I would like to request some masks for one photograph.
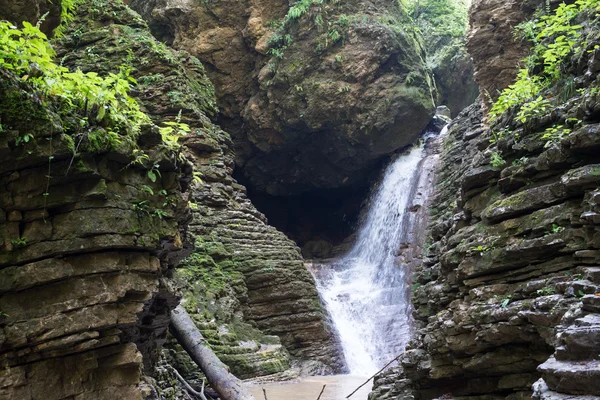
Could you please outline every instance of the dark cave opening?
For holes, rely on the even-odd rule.
[[[284,233],[301,247],[305,258],[326,258],[339,255],[345,251],[357,226],[361,210],[369,194],[369,186],[318,190],[292,196],[274,196],[248,188],[248,195],[255,207],[267,217],[270,224]]]

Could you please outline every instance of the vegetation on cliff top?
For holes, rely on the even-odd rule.
[[[564,65],[570,56],[588,50],[578,40],[582,33],[584,26],[574,23],[581,13],[588,12],[596,13],[600,11],[600,0],[578,0],[573,4],[562,3],[554,12],[543,15],[538,14],[536,19],[522,23],[518,26],[516,34],[533,43],[532,53],[523,61],[524,67],[520,69],[516,82],[504,90],[491,109],[490,114],[492,120],[497,118],[510,108],[520,106],[517,118],[520,122],[524,123],[531,117],[544,112],[549,106],[549,101],[540,93],[546,88],[561,79]]]
[[[431,41],[439,41],[446,42],[450,39],[457,38],[464,41],[468,22],[468,6],[464,0],[409,0],[407,3],[408,13],[417,25],[424,36],[431,38]]]
[[[123,67],[118,74],[112,73],[105,77],[101,77],[95,72],[84,73],[79,70],[72,72],[67,68],[56,64],[54,60],[56,55],[45,34],[36,27],[25,21],[22,30],[3,20],[0,24],[0,66],[16,75],[23,81],[28,81],[41,99],[50,97],[60,100],[63,115],[72,115],[75,108],[81,117],[77,122],[78,126],[65,127],[80,131],[94,125],[103,126],[106,130],[111,142],[119,143],[119,136],[137,132],[141,124],[150,122],[149,118],[141,111],[137,102],[129,96],[130,84],[136,82]]]

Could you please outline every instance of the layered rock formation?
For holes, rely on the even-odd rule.
[[[245,180],[259,190],[273,194],[286,195],[318,188],[335,188],[363,182],[366,174],[378,166],[381,157],[414,141],[433,115],[432,83],[424,62],[425,54],[413,27],[395,1],[331,1],[319,3],[303,2],[288,10],[288,2],[278,1],[205,2],[156,0],[148,2],[133,0],[129,3],[148,20],[157,36],[165,38],[177,48],[188,50],[207,65],[208,73],[217,88],[217,96],[222,114],[221,121],[232,134],[236,145],[236,163]]]
[[[245,189],[231,178],[233,159],[231,139],[208,118],[216,113],[214,90],[198,60],[186,53],[171,51],[152,37],[145,22],[119,0],[105,0],[79,4],[74,20],[65,26],[65,34],[55,44],[63,65],[103,75],[126,67],[138,83],[132,93],[157,126],[179,129],[183,123],[191,132],[179,140],[183,147],[166,146],[156,125],[147,125],[140,134],[115,141],[103,130],[83,134],[70,132],[77,110],[61,110],[60,118],[50,98],[39,102],[32,88],[2,71],[0,109],[1,136],[0,161],[0,277],[0,356],[7,368],[0,373],[0,398],[140,398],[150,396],[188,397],[176,384],[169,361],[189,376],[199,377],[184,353],[174,345],[160,354],[159,348],[167,338],[168,314],[180,296],[219,355],[240,375],[248,377],[286,370],[294,358],[321,360],[305,366],[312,371],[330,371],[341,366],[312,280],[295,245],[270,226],[245,196]],[[191,187],[190,214],[180,191]],[[185,253],[189,255],[176,271],[171,269]],[[184,228],[190,220],[190,237]]]
[[[155,362],[158,347],[166,340],[170,309],[177,302],[163,280],[174,251],[181,248],[180,222],[186,222],[176,158],[155,144],[160,138],[156,126],[149,125],[138,135],[120,136],[118,146],[103,138],[108,135],[99,126],[92,132],[73,132],[70,118],[83,117],[77,109],[65,110],[64,104],[47,95],[42,103],[34,87],[2,69],[0,79],[0,118],[3,130],[0,140],[0,352],[3,368],[0,372],[0,397],[8,399],[85,399],[143,398],[142,394],[152,389],[142,381],[141,370]],[[150,166],[133,162],[135,152],[144,152],[154,165],[160,165],[162,176],[152,183],[147,176]],[[147,188],[158,194],[151,197]]]
[[[233,169],[233,146],[228,134],[212,123],[208,116],[216,114],[213,89],[200,62],[184,52],[172,52],[149,35],[145,24],[138,15],[117,2],[106,1],[103,9],[92,5],[79,7],[75,28],[60,43],[64,63],[88,70],[98,70],[97,59],[104,60],[101,69],[109,70],[128,60],[139,83],[135,94],[154,121],[179,121],[187,123],[192,132],[180,140],[184,147],[183,152],[194,168],[189,197],[192,217],[186,239],[192,253],[175,271],[174,280],[187,309],[196,319],[203,332],[216,351],[235,373],[245,378],[284,371],[290,367],[291,356],[304,360],[314,360],[316,364],[306,367],[313,371],[336,371],[344,364],[337,355],[332,332],[327,326],[312,277],[304,266],[297,247],[281,233],[267,224],[265,217],[255,209],[245,195],[245,189],[231,177]],[[178,346],[172,345],[167,357],[190,378],[198,376],[198,372]]]
[[[515,34],[516,26],[530,18],[538,7],[546,2],[539,0],[518,1],[514,0],[505,1],[499,0],[474,0],[471,5],[469,13],[469,30],[467,38],[467,48],[470,55],[475,60],[474,69],[475,78],[480,88],[480,93],[486,108],[497,99],[501,91],[514,81],[521,61],[529,54],[530,44]],[[547,3],[556,3],[559,1],[553,0]]]
[[[563,77],[573,79],[579,91],[567,92],[560,81],[543,92],[553,106],[524,122],[516,118],[518,110],[512,109],[489,127],[484,124],[483,106],[478,103],[464,111],[452,124],[444,146],[430,230],[430,245],[426,261],[416,272],[413,302],[418,329],[414,339],[397,367],[377,378],[372,398],[422,399],[443,398],[476,399],[529,399],[533,396],[537,399],[590,399],[599,396],[596,377],[598,369],[597,320],[599,247],[596,197],[600,180],[598,164],[600,106],[598,73],[598,26],[592,15],[583,13],[577,22],[585,22],[587,39],[580,50],[562,65]],[[475,59],[476,70],[488,62],[477,55]],[[569,128],[562,134],[550,135],[557,126]]]

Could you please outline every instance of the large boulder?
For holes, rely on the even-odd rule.
[[[289,5],[281,0],[228,2],[222,0],[208,2],[161,0],[150,1],[132,0],[129,4],[146,18],[156,34],[177,48],[186,49],[206,64],[209,76],[215,84],[222,122],[232,134],[236,147],[236,163],[244,180],[254,188],[273,194],[293,194],[317,188],[334,188],[351,185],[363,180],[372,169],[376,168],[383,157],[415,140],[434,114],[434,86],[425,66],[425,53],[412,23],[395,0],[370,1],[360,0],[311,4],[300,17],[286,19]]]

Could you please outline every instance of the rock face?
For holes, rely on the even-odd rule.
[[[213,90],[201,64],[186,53],[173,53],[149,35],[138,15],[117,3],[109,2],[110,8],[100,16],[93,6],[80,8],[77,24],[78,29],[91,20],[102,20],[102,25],[92,25],[81,37],[70,33],[61,42],[61,47],[70,52],[63,62],[88,70],[98,70],[95,59],[104,59],[103,68],[117,68],[122,59],[132,58],[133,73],[140,83],[137,95],[153,120],[180,120],[188,124],[193,133],[182,139],[184,152],[194,167],[189,198],[193,219],[189,222],[188,241],[193,250],[175,272],[176,287],[182,292],[185,306],[195,317],[218,355],[242,378],[279,372],[288,369],[291,361],[288,351],[296,358],[318,360],[324,363],[315,366],[326,371],[338,370],[344,363],[337,356],[332,333],[327,326],[312,277],[304,266],[297,247],[281,233],[271,227],[245,196],[245,188],[232,179],[233,163],[232,143],[228,135],[207,118],[216,112]],[[177,346],[171,346],[167,356],[190,377],[198,373]],[[116,11],[118,18],[111,17],[111,8]],[[91,45],[95,55],[90,57]]]
[[[169,40],[177,48],[188,50],[208,66],[208,73],[215,84],[224,126],[232,132],[236,148],[236,164],[245,180],[256,189],[272,194],[286,195],[318,188],[333,188],[351,185],[361,181],[378,163],[381,157],[414,141],[434,113],[432,83],[424,63],[424,52],[404,12],[394,0],[331,2],[309,5],[302,16],[284,18],[289,9],[286,1],[205,2],[156,0],[148,2],[133,0],[129,3],[147,19],[157,35]]]
[[[66,117],[59,117],[60,104],[47,95],[44,103],[35,100],[35,89],[2,69],[0,79],[0,118],[4,130],[0,138],[0,355],[4,367],[0,373],[0,397],[7,399],[112,399],[117,398],[142,399],[142,393],[149,388],[142,382],[141,370],[155,362],[157,349],[166,339],[170,308],[175,305],[176,299],[167,289],[162,278],[167,271],[173,251],[181,247],[180,222],[185,222],[179,172],[174,157],[153,145],[160,137],[155,126],[148,126],[139,137],[132,136],[128,145],[98,149],[82,136],[78,153],[74,155],[73,139],[66,127]],[[131,163],[133,150],[146,153],[153,162],[160,165],[162,176],[153,183],[147,177],[148,167]],[[165,194],[161,197],[149,195],[146,187]],[[26,144],[18,141],[26,135],[31,135]],[[69,118],[78,112],[70,109]]]
[[[44,21],[40,24],[40,29],[47,34],[51,34],[53,29],[57,27],[60,22],[61,16],[61,5],[62,1],[49,2],[45,0],[25,0],[21,1],[9,0],[0,0],[0,10],[2,10],[2,17],[6,20],[20,24],[23,20],[35,25],[41,20],[41,17],[45,15]]]
[[[287,370],[293,357],[321,360],[305,367],[326,372],[341,366],[311,275],[305,270],[297,247],[264,221],[245,196],[245,189],[231,178],[233,166],[232,142],[227,134],[211,122],[209,116],[216,114],[213,88],[198,60],[183,52],[172,52],[152,37],[145,22],[119,0],[103,0],[79,5],[74,19],[55,46],[63,65],[103,75],[127,67],[139,83],[131,93],[154,122],[115,149],[80,135],[76,146],[52,103],[37,102],[26,85],[2,71],[0,97],[0,119],[3,130],[0,141],[0,356],[7,368],[0,372],[0,398],[137,398],[153,397],[188,398],[176,384],[170,363],[188,376],[198,377],[198,372],[174,343],[161,353],[160,347],[167,339],[168,313],[181,296],[219,355],[244,378]],[[179,151],[164,146],[156,125],[164,127],[166,123],[186,123],[190,130]],[[26,145],[17,141],[28,133],[32,135]],[[149,179],[148,171],[156,171],[156,182]],[[146,153],[150,162],[138,157]],[[180,192],[189,188],[189,196]]]
[[[454,397],[464,399],[529,399],[532,395],[537,399],[589,399],[598,397],[597,332],[600,252],[598,207],[600,175],[598,165],[600,103],[597,74],[597,25],[588,25],[590,36],[582,51],[584,55],[565,61],[563,72],[578,82],[579,93],[563,98],[561,84],[551,86],[547,93],[556,103],[553,110],[522,123],[516,119],[516,109],[509,112],[489,127],[484,125],[483,105],[477,103],[462,113],[452,124],[444,146],[430,226],[430,246],[426,260],[415,275],[414,303],[417,332],[399,365],[376,379],[372,399],[425,399]],[[557,138],[542,137],[548,127],[567,123],[568,117],[577,122],[569,133]],[[501,154],[504,162],[491,165],[494,154]],[[504,137],[496,136],[502,128],[512,133]]]
[[[514,30],[516,26],[530,17],[538,6],[545,2],[534,0],[523,1],[511,0],[507,1],[499,0],[474,0],[471,5],[469,23],[470,27],[467,42],[468,51],[474,61],[475,78],[480,88],[481,96],[484,100],[485,107],[498,98],[500,92],[515,80],[517,72],[517,67],[525,57],[529,54],[530,44],[515,37]]]

